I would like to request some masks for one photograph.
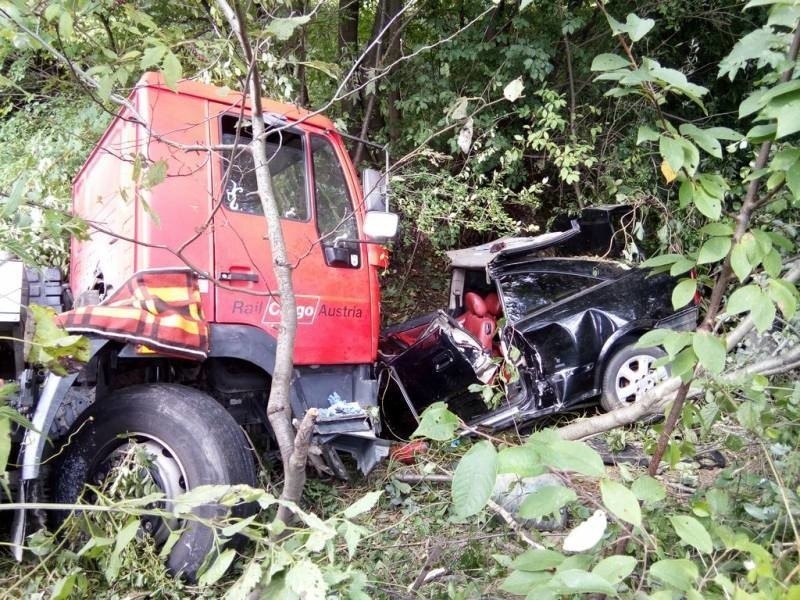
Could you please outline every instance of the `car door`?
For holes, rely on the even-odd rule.
[[[600,279],[571,273],[540,271],[514,271],[501,274],[498,279],[508,326],[523,346],[528,364],[535,364],[540,371],[540,376],[548,381],[556,394],[549,399],[562,403],[581,391],[591,379],[592,370],[600,346],[592,320],[590,297],[582,292],[602,283]]]

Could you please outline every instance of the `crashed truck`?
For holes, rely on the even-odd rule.
[[[49,305],[61,303],[60,324],[91,339],[91,358],[69,375],[59,376],[24,363],[21,343],[5,343],[1,378],[21,384],[10,402],[33,426],[13,430],[12,501],[75,503],[88,484],[99,485],[133,443],[149,454],[148,470],[167,500],[203,484],[256,484],[252,440],[269,440],[266,405],[274,364],[280,307],[271,253],[250,154],[240,147],[252,140],[247,97],[189,80],[170,90],[159,74],[145,74],[130,94],[129,103],[147,128],[126,108],[114,119],[74,180],[73,210],[92,225],[89,238],[72,240],[68,286],[40,276],[40,288],[51,290]],[[512,345],[515,327],[476,329],[474,291],[486,298],[493,283],[491,261],[467,269],[455,267],[450,307],[413,326],[381,334],[379,271],[387,266],[386,244],[396,233],[397,217],[388,211],[386,178],[373,169],[358,174],[347,153],[346,137],[328,118],[280,103],[264,102],[269,169],[293,274],[298,323],[291,391],[291,408],[298,419],[311,407],[318,409],[313,441],[331,472],[344,476],[347,455],[366,473],[387,455],[392,439],[403,436],[428,403],[444,400],[467,420],[480,421],[484,412],[465,388],[474,378],[488,382],[487,365]],[[503,255],[515,247],[534,253],[544,241],[591,239],[593,246],[575,250],[598,252],[612,240],[619,209],[606,206],[565,225],[568,232],[502,241],[488,253]],[[650,318],[607,314],[603,346],[591,360],[593,376],[617,345],[670,318],[660,290]],[[421,394],[419,377],[402,387],[409,366],[402,361],[431,338],[432,322],[444,323],[449,355],[429,355],[428,370],[446,383],[438,394]],[[207,527],[187,526],[169,553],[168,567],[191,578],[215,544]],[[534,354],[526,353],[518,360],[531,363],[525,370],[522,397],[560,406],[558,385],[536,374]],[[10,530],[13,552],[20,559],[25,535],[59,517],[39,511],[16,510]],[[4,307],[12,337],[23,338],[19,309]],[[157,520],[144,528],[163,543],[174,523]],[[7,261],[22,289],[17,300],[24,305],[31,287],[13,261]],[[500,291],[493,316],[514,303]],[[167,168],[164,178],[148,178],[145,166]],[[612,262],[602,261],[588,272],[608,275]],[[382,422],[394,419],[403,433],[396,437]],[[494,424],[514,421],[508,413]],[[585,386],[584,399],[596,389]]]

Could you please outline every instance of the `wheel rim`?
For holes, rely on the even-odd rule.
[[[134,447],[145,452],[148,458],[148,465],[142,468],[164,495],[164,499],[150,508],[158,508],[170,513],[174,507],[174,499],[187,491],[187,478],[185,469],[176,454],[168,444],[150,434],[132,433],[127,436],[128,441],[117,446],[107,453],[94,470],[90,480],[100,486],[112,470]],[[171,532],[176,530],[182,524],[176,518],[166,519],[153,515],[148,515],[141,518],[142,529],[154,538],[156,544],[160,545],[166,542]]]
[[[666,368],[662,366],[655,368],[652,365],[658,358],[647,354],[642,354],[629,357],[618,370],[615,379],[615,390],[617,399],[621,403],[632,403],[639,399],[643,394],[654,387],[668,376]]]

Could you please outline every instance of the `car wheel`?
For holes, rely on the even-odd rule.
[[[200,485],[255,484],[255,468],[247,440],[231,415],[211,397],[194,389],[177,385],[154,384],[134,386],[115,392],[114,396],[93,405],[82,414],[64,439],[69,440],[64,446],[53,469],[53,499],[60,503],[75,503],[83,492],[85,484],[99,485],[133,444],[147,452],[147,476],[165,495],[165,508],[169,510],[171,498]],[[187,523],[181,536],[170,552],[166,565],[172,573],[193,580],[206,557],[215,547],[215,533],[209,528],[192,521]],[[141,528],[154,536],[156,543],[164,543],[172,529],[180,523],[144,516]],[[214,517],[221,508],[206,504],[194,510],[202,518]]]
[[[653,367],[653,362],[667,354],[659,348],[637,348],[632,345],[628,345],[619,350],[608,362],[603,379],[601,402],[602,407],[608,412],[634,403],[648,390],[654,387],[669,376],[669,371],[665,366]]]

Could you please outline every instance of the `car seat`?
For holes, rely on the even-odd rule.
[[[488,351],[492,351],[492,340],[495,334],[497,328],[496,319],[490,312],[484,299],[478,294],[474,292],[467,292],[464,297],[465,312],[457,318],[458,322],[479,341],[484,350]],[[492,307],[496,309],[496,304]],[[495,303],[499,306],[499,302]]]

